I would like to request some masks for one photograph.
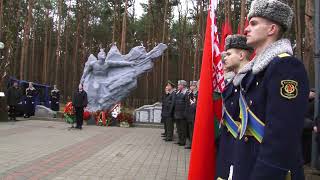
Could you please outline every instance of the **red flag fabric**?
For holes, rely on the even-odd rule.
[[[246,16],[245,19],[244,29],[249,25],[249,22]],[[243,32],[243,33],[240,33],[240,29],[241,27],[239,23],[238,28],[237,34],[245,34],[244,33],[244,30]]]
[[[234,34],[232,32],[232,28],[227,18],[226,21],[223,23],[222,28],[222,32],[220,44],[220,49],[221,53],[223,50],[224,52],[225,40],[228,35]]]
[[[222,63],[220,59],[220,55],[216,23],[214,13],[217,6],[217,0],[211,0],[211,12],[208,13],[206,31],[200,78],[199,92],[193,138],[192,145],[189,169],[189,173],[188,180],[214,180],[216,168],[216,158],[215,135],[215,113],[221,116],[221,112],[217,112],[217,108],[218,104],[214,102],[213,93],[216,89],[220,92],[223,90],[224,86]],[[219,101],[221,107],[221,100]]]

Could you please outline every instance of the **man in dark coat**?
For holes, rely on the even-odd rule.
[[[178,87],[177,91],[175,95],[174,106],[174,118],[176,123],[178,134],[178,139],[179,139],[177,144],[181,146],[184,146],[186,142],[186,131],[187,123],[185,115],[187,100],[188,99],[187,96],[188,95],[186,85],[187,87],[187,82],[184,80],[179,80],[178,83]]]
[[[239,112],[239,100],[240,84],[244,73],[250,68],[249,59],[252,52],[253,48],[249,47],[246,42],[246,37],[242,35],[231,35],[226,38],[225,45],[225,55],[223,60],[224,64],[225,73],[225,77],[229,76],[229,78],[226,78],[226,86],[222,94],[223,100],[223,114],[221,126],[220,131],[220,143],[218,148],[217,161],[217,172],[216,174],[217,178],[228,179],[231,175],[230,171],[233,167],[234,163],[234,153],[237,149],[235,147],[236,138],[238,138],[240,123]],[[233,73],[233,77],[229,75]]]
[[[167,88],[167,85],[164,90],[165,93],[162,98],[162,104],[161,119],[161,123],[163,123],[164,127],[164,131],[165,132],[161,133],[161,137],[166,137],[167,131],[166,127],[166,123],[165,119],[163,115],[164,111],[163,113],[164,110],[165,102],[167,96],[169,92]]]
[[[162,111],[161,116],[164,123],[165,133],[164,140],[167,141],[172,141],[173,137],[174,126],[173,119],[174,100],[175,88],[174,90],[175,85],[170,81],[169,80],[167,84],[165,89],[166,93],[164,97],[163,96],[162,107]]]
[[[302,139],[302,148],[303,146],[302,153],[303,151],[304,164],[307,164],[311,162],[311,156],[312,138],[312,134],[314,123],[314,110],[315,90],[313,89],[311,89],[309,93],[309,96],[308,109],[305,116],[304,121],[304,125]]]
[[[59,111],[59,105],[60,95],[60,91],[58,90],[56,85],[54,85],[54,87],[52,91],[51,92],[50,97],[51,105],[51,109],[54,111]]]
[[[239,101],[241,120],[241,125],[239,137],[236,147],[235,164],[233,174],[234,179],[239,180],[281,180],[285,179],[298,180],[304,180],[303,162],[301,140],[305,113],[307,109],[308,103],[309,86],[307,74],[304,66],[302,62],[294,57],[290,40],[283,38],[283,33],[290,29],[293,16],[293,11],[284,1],[276,0],[253,0],[248,16],[249,24],[245,31],[247,39],[247,44],[253,47],[256,53],[251,70],[247,72],[241,83],[241,88]]]
[[[320,116],[319,116],[314,120],[313,131],[315,132],[316,136],[316,141],[318,153],[318,156],[316,160],[319,168],[320,162]]]
[[[88,103],[87,94],[83,89],[83,87],[80,83],[79,87],[74,94],[72,102],[73,107],[75,112],[76,118],[76,128],[78,129],[82,129],[83,119],[83,115],[84,109],[87,105]]]
[[[22,98],[22,94],[20,88],[18,86],[18,82],[14,82],[12,87],[9,88],[7,92],[7,101],[8,109],[10,120],[16,121],[14,120],[16,120],[17,110],[17,106],[20,102]]]
[[[25,112],[24,117],[27,118],[31,117],[29,116],[34,116],[35,112],[35,99],[37,95],[37,91],[34,87],[32,83],[33,82],[29,82],[29,85],[27,89],[26,90],[25,95],[26,95]]]
[[[197,85],[197,81],[190,81],[190,85],[187,97],[186,108],[185,114],[187,121],[186,132],[186,137],[189,141],[190,142],[186,143],[185,149],[191,149],[193,133],[195,117],[196,113],[196,108],[198,92]]]

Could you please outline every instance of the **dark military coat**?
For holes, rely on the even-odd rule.
[[[234,149],[235,137],[230,132],[227,127],[225,123],[225,115],[226,111],[230,114],[233,119],[234,120],[239,122],[239,97],[240,88],[233,85],[232,81],[226,87],[222,94],[223,100],[224,111],[223,115],[223,123],[221,127],[220,142],[217,157],[217,177],[219,177],[223,179],[227,179],[229,176],[230,166],[234,164],[233,160],[235,147]]]
[[[303,128],[304,116],[307,109],[309,88],[307,75],[304,66],[301,61],[287,54],[280,54],[271,60],[267,67],[263,70],[254,74],[252,71],[247,74],[242,81],[241,86],[241,92],[249,109],[264,125],[261,144],[255,136],[247,135],[243,136],[237,143],[236,148],[236,163],[233,176],[235,180],[283,180],[290,176],[294,180],[300,180],[304,179],[301,146],[301,137]]]
[[[186,118],[188,121],[189,122],[194,122],[195,120],[196,111],[197,99],[198,93],[196,92],[192,92],[190,91],[187,96],[186,105],[186,109],[185,114]],[[191,102],[192,100],[193,102],[193,103]]]
[[[56,89],[53,89],[51,92],[50,97],[51,105],[51,109],[55,111],[59,111],[59,105],[60,95],[60,91]]]
[[[186,118],[185,115],[186,108],[188,96],[188,94],[186,90],[187,89],[185,89],[181,91],[177,91],[176,95],[175,93],[174,108],[174,119],[184,119]]]
[[[162,108],[161,117],[164,119],[169,118],[173,118],[174,102],[174,97],[175,91],[172,92],[164,95],[162,103]]]

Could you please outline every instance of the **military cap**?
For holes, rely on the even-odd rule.
[[[253,48],[247,45],[247,40],[245,36],[243,35],[231,35],[227,36],[227,37],[225,41],[225,51],[229,49],[235,48],[238,49],[242,49],[250,51],[253,51]]]
[[[197,81],[190,81],[190,84],[188,85],[193,86],[197,86]]]
[[[253,17],[262,17],[270,20],[278,24],[283,27],[286,32],[291,26],[293,17],[293,12],[289,5],[287,4],[285,0],[254,0],[251,5],[250,10],[248,14],[248,18],[249,20]]]
[[[182,85],[187,86],[187,82],[184,80],[179,80],[178,83],[178,85]]]
[[[169,83],[172,87],[176,87],[176,86],[172,81],[168,80],[167,82],[167,86]]]

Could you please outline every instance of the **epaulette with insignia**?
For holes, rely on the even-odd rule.
[[[281,58],[292,56],[290,54],[286,53],[281,53],[283,54],[279,54],[278,57]]]

